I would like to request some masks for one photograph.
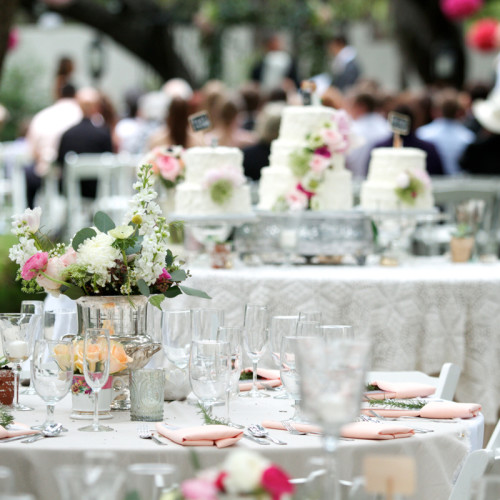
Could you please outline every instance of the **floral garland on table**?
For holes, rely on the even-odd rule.
[[[172,298],[182,293],[209,299],[207,293],[184,286],[180,283],[189,277],[189,273],[181,269],[168,247],[169,228],[156,201],[157,194],[154,188],[154,179],[151,165],[145,164],[140,168],[134,188],[137,192],[132,199],[130,208],[123,225],[117,226],[107,214],[98,211],[94,217],[94,227],[81,229],[73,238],[70,245],[54,243],[40,231],[41,208],[27,209],[22,215],[13,217],[13,233],[19,237],[19,243],[10,248],[9,257],[19,265],[18,277],[22,282],[22,290],[27,293],[47,292],[57,296],[62,293],[73,299],[86,295],[144,295],[150,297],[150,302],[158,307],[164,298]]]
[[[147,153],[142,163],[151,164],[153,173],[158,178],[165,188],[169,189],[173,188],[182,181],[184,180],[185,165],[182,157],[184,150],[181,146],[176,146],[164,147],[158,146]]]
[[[234,451],[227,457],[220,470],[203,471],[197,478],[185,481],[181,484],[181,490],[184,500],[217,500],[225,494],[240,495],[250,495],[261,500],[284,500],[295,491],[286,473],[281,469],[260,455],[250,450],[240,449]]]
[[[324,180],[325,170],[333,168],[333,160],[335,155],[347,153],[354,145],[355,140],[351,130],[351,121],[347,113],[343,110],[337,110],[330,120],[325,122],[315,131],[306,136],[306,145],[302,148],[291,153],[289,166],[294,176],[299,180],[293,190],[278,198],[273,209],[278,211],[291,210],[303,210],[314,207],[313,197]]]
[[[407,171],[402,173],[397,178],[395,192],[399,200],[403,203],[409,205],[415,205],[416,201],[420,197],[430,189],[431,185],[430,178],[425,170],[417,170],[413,172]]]
[[[208,189],[211,198],[213,202],[219,205],[223,205],[229,201],[233,196],[235,189],[241,186],[245,183],[245,178],[239,170],[232,166],[226,166],[221,168],[214,168],[207,171],[204,178],[203,183],[204,188]]]

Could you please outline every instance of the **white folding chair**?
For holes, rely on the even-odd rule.
[[[433,377],[419,371],[373,371],[368,373],[367,379],[368,381],[377,379],[386,381],[397,382],[413,382],[431,385],[437,388],[434,397],[441,399],[452,400],[454,396],[460,375],[460,367],[452,363],[444,363],[441,369],[439,377]]]
[[[500,455],[500,419],[497,423],[492,435],[491,436],[486,446],[486,449],[492,451],[494,454],[497,449],[499,449],[498,455]]]

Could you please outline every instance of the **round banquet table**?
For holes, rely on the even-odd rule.
[[[115,432],[93,433],[77,431],[89,421],[70,419],[71,400],[68,396],[56,406],[55,418],[70,430],[57,438],[47,438],[27,445],[18,441],[0,444],[0,465],[7,466],[14,470],[19,490],[33,493],[38,500],[56,500],[60,499],[54,478],[55,468],[61,464],[81,464],[86,450],[115,452],[118,464],[124,467],[133,463],[170,463],[175,465],[179,472],[179,480],[194,476],[191,451],[195,450],[202,468],[219,465],[234,447],[219,449],[215,447],[184,447],[169,441],[167,446],[161,446],[150,440],[141,440],[136,433],[138,422],[130,421],[129,412],[113,412],[113,418],[104,422],[113,428]],[[481,447],[484,422],[481,415],[473,419],[457,421],[453,423],[419,422],[406,422],[402,425],[433,429],[432,433],[418,434],[408,438],[380,441],[357,440],[340,442],[338,457],[341,478],[347,480],[362,475],[363,457],[371,453],[406,454],[416,459],[418,491],[410,499],[448,498],[451,487],[467,454],[471,451]],[[292,435],[287,432],[274,430],[271,434],[287,442],[286,446],[275,445],[263,446],[246,439],[240,440],[235,446],[253,448],[281,466],[293,477],[302,477],[312,470],[310,460],[321,454],[321,438],[313,435]],[[233,400],[231,413],[233,421],[246,425],[268,419],[284,420],[292,415],[291,401],[270,398],[255,400],[243,398]],[[173,426],[185,426],[200,425],[202,421],[196,407],[185,402],[165,402],[164,421]],[[18,421],[31,425],[42,422],[45,416],[45,406],[37,396],[21,395],[22,403],[36,407],[34,412],[18,412],[14,415]],[[224,409],[215,408],[216,412]]]
[[[462,373],[456,393],[457,400],[465,402],[481,402],[486,423],[496,423],[500,406],[500,334],[500,263],[488,264],[477,263],[453,264],[443,258],[414,258],[397,267],[365,266],[302,266],[288,267],[270,266],[237,268],[230,270],[192,268],[188,286],[205,290],[213,299],[208,301],[182,295],[165,303],[167,308],[200,307],[213,307],[225,310],[226,325],[242,324],[244,303],[257,303],[268,304],[272,314],[296,313],[300,311],[319,310],[323,312],[323,324],[351,324],[360,335],[371,336],[373,341],[372,370],[418,370],[430,374],[438,374],[444,362],[452,362],[460,366]]]

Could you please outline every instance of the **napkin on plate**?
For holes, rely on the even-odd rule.
[[[317,434],[321,434],[322,430],[320,427],[306,423],[302,423],[290,421],[291,426],[298,431],[303,432]],[[266,420],[262,422],[263,426],[267,428],[279,430],[286,430],[285,426],[279,421],[271,420]]]
[[[347,438],[377,440],[383,440],[405,438],[410,437],[415,434],[413,428],[385,423],[367,422],[355,422],[343,426],[341,430],[341,436]]]
[[[366,397],[370,399],[408,399],[420,397],[427,397],[435,393],[436,388],[430,385],[410,382],[388,382],[381,380],[370,382],[370,385],[377,386],[380,390],[380,392],[373,392],[365,393]]]
[[[243,434],[242,430],[223,425],[207,425],[184,428],[176,428],[170,427],[162,423],[156,423],[156,430],[163,436],[178,444],[185,446],[215,446],[219,448],[223,448],[233,445],[242,438]]]
[[[11,424],[6,428],[0,425],[0,439],[10,438],[13,437],[25,435],[36,434],[41,431],[33,430],[23,424],[15,422]]]
[[[257,368],[257,374],[261,379],[265,379],[263,386],[259,381],[257,384],[258,389],[264,389],[268,387],[277,387],[281,385],[280,375],[280,371],[276,369]],[[252,381],[243,381],[245,382],[240,382],[239,387],[240,392],[250,391],[252,387]],[[252,368],[247,368],[242,371],[248,373],[252,373]]]
[[[371,415],[370,410],[371,408],[378,414],[384,417],[396,418],[406,416],[437,419],[445,419],[460,418],[465,419],[477,416],[481,410],[481,405],[472,403],[459,403],[447,401],[428,402],[424,407],[418,410],[407,410],[395,408],[384,408],[375,406],[362,408],[362,414]]]

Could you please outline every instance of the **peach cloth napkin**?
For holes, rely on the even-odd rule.
[[[257,375],[267,380],[263,381],[266,387],[276,387],[281,385],[280,374],[279,370],[271,369],[257,368]],[[252,381],[246,381],[244,382],[240,382],[239,386],[240,392],[250,391],[252,387]],[[257,382],[258,389],[266,389],[261,383]],[[242,372],[252,373],[252,368],[246,368]]]
[[[367,393],[366,396],[370,399],[404,399],[420,397],[427,397],[435,393],[435,387],[429,385],[409,382],[396,382],[374,381],[369,383],[378,387],[381,392],[373,393]]]
[[[420,417],[424,418],[441,419],[460,418],[465,419],[477,416],[481,410],[481,405],[472,403],[459,403],[448,401],[434,402],[427,403],[421,410],[402,410],[390,408],[381,408],[374,406],[370,408],[363,408],[362,413],[369,415],[372,408],[377,414],[386,417],[396,418],[404,416]]]
[[[346,438],[361,439],[384,440],[411,437],[414,433],[413,429],[406,427],[392,424],[368,422],[355,422],[343,426],[341,432],[341,436]],[[308,424],[291,422],[292,427],[301,432],[308,432],[321,434],[321,428]],[[281,430],[286,430],[281,422],[277,421],[263,421],[262,424],[264,427]]]
[[[157,431],[163,436],[178,444],[185,446],[215,446],[219,448],[223,448],[233,445],[242,438],[243,434],[242,430],[223,425],[208,425],[174,429],[158,422],[156,426]]]
[[[33,430],[22,424],[14,423],[9,426],[9,430],[2,426],[0,426],[0,439],[10,438],[13,437],[25,435],[36,434],[41,431]]]

